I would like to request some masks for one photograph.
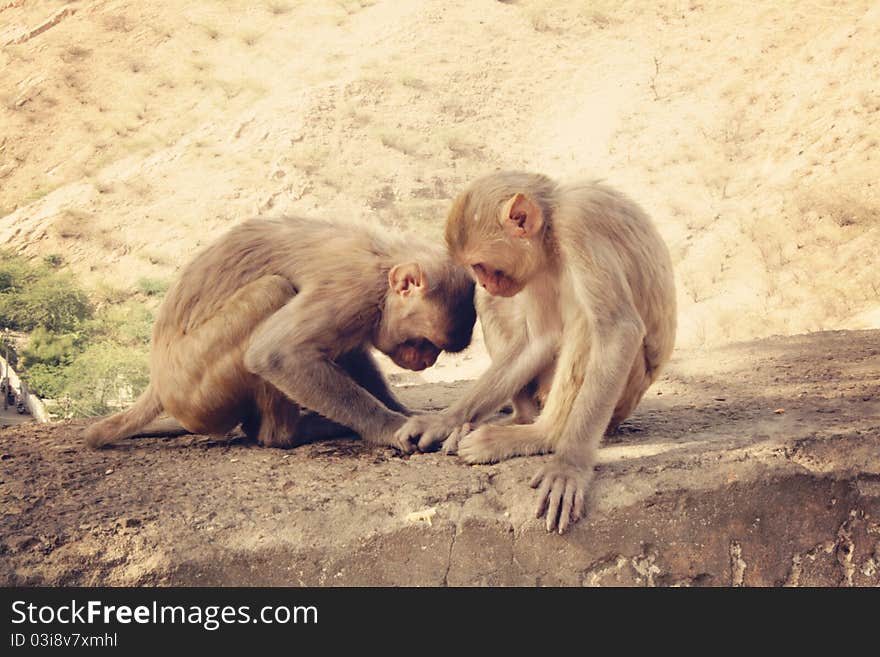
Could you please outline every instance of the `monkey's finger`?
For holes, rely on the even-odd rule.
[[[411,443],[414,436],[412,432],[409,427],[409,422],[395,432],[393,436],[394,443]]]
[[[430,430],[422,433],[418,443],[419,449],[423,451],[427,450],[436,443],[440,441],[447,436],[440,434],[435,430]]]
[[[551,490],[549,502],[546,514],[546,525],[547,531],[553,531],[557,524],[560,512],[560,505],[564,490],[565,483],[561,478],[557,478],[554,482]]]
[[[585,500],[584,491],[580,488],[578,488],[575,494],[574,507],[572,511],[572,520],[575,521],[583,517]]]
[[[533,488],[537,488],[541,483],[544,479],[544,473],[542,469],[535,474],[531,480],[529,485]]]
[[[460,442],[465,435],[461,427],[452,432],[452,434],[443,442],[442,451],[444,455],[453,455],[457,453]]]
[[[546,509],[552,483],[552,477],[544,477],[538,490],[538,501],[536,509],[536,518],[541,518]]]
[[[407,440],[396,440],[392,442],[392,446],[393,446],[405,454],[412,454],[415,450],[415,445],[411,442]]]
[[[558,530],[560,534],[564,533],[568,527],[572,519],[572,514],[577,487],[573,480],[567,480],[565,486],[565,490],[563,495],[559,518],[559,523]]]

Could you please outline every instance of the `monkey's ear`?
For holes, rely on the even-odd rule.
[[[513,237],[523,237],[530,238],[536,236],[543,224],[543,214],[539,206],[522,193],[516,193],[505,205],[501,217],[501,221],[508,234]]]
[[[425,280],[424,274],[418,263],[412,262],[394,266],[389,272],[389,287],[397,294],[404,297],[410,296],[414,292],[420,293],[424,290]]]

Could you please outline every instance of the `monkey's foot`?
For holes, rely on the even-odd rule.
[[[508,425],[488,424],[479,427],[461,439],[458,445],[458,455],[470,464],[498,462],[516,456],[525,456],[546,453],[549,449],[547,441],[543,437],[536,429],[534,425]]]
[[[541,468],[530,482],[531,487],[538,489],[538,501],[536,511],[536,518],[546,517],[546,531],[553,531],[557,528],[560,535],[571,525],[583,516],[585,491],[593,475],[592,465],[585,468],[569,465],[555,460]]]

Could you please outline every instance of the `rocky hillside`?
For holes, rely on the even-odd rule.
[[[642,202],[656,219],[674,254],[680,290],[681,345],[702,345],[780,333],[880,326],[880,181],[880,6],[870,0],[824,3],[791,0],[769,3],[606,0],[590,2],[462,0],[297,2],[292,0],[173,2],[169,0],[0,0],[0,244],[33,255],[58,254],[91,285],[131,286],[142,277],[169,278],[194,250],[231,225],[253,215],[292,212],[345,216],[438,233],[449,200],[471,177],[498,168],[526,168],[564,177],[585,174],[606,178]]]

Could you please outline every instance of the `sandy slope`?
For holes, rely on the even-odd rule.
[[[880,88],[880,6],[868,0],[832,3],[795,1],[767,3],[478,1],[372,2],[177,2],[0,0],[0,242],[30,254],[59,253],[92,284],[133,285],[141,276],[170,277],[195,249],[232,224],[253,215],[292,212],[346,216],[438,233],[448,201],[469,178],[496,168],[525,167],[560,176],[587,174],[606,178],[640,200],[655,217],[674,254],[680,290],[681,346],[819,329],[880,326],[880,268],[873,265],[880,245]]]

